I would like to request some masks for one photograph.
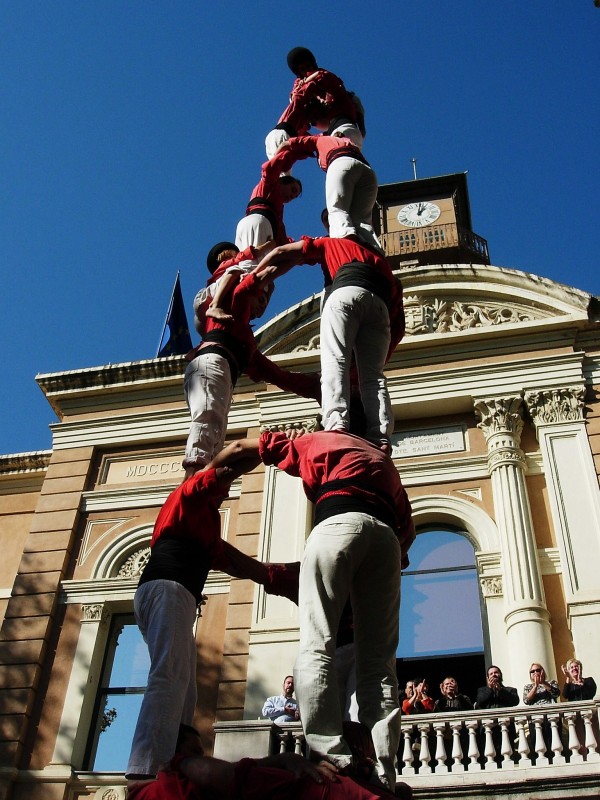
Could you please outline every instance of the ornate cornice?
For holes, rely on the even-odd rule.
[[[53,451],[36,451],[24,453],[0,455],[0,474],[20,473],[45,470],[48,466]]]
[[[585,398],[586,392],[583,386],[563,387],[542,391],[526,392],[525,397],[526,405],[536,427],[547,424],[583,421],[584,416]]]
[[[534,313],[532,309],[519,309],[502,303],[486,302],[464,302],[458,299],[431,297],[424,299],[417,295],[409,295],[404,298],[404,305],[406,317],[406,335],[414,335],[460,331],[484,327],[491,327],[505,324],[526,322],[541,318],[546,315]]]
[[[321,429],[320,416],[310,419],[291,422],[267,424],[261,426],[260,431],[263,432],[286,432],[290,430],[297,430],[303,433],[312,433]]]

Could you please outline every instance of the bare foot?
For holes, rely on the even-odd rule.
[[[224,310],[217,306],[213,307],[209,306],[205,313],[205,316],[211,318],[221,321],[228,321],[233,320],[233,315],[227,314]]]

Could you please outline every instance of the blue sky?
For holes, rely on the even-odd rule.
[[[492,264],[529,271],[600,295],[597,250],[600,15],[592,0],[569,2],[523,0],[409,3],[399,0],[373,5],[353,1],[293,4],[240,0],[218,3],[184,0],[55,1],[7,0],[0,4],[2,98],[0,164],[3,188],[0,199],[1,325],[5,343],[0,454],[50,448],[54,415],[34,380],[36,374],[154,357],[178,268],[188,311],[196,291],[206,281],[205,254],[215,241],[232,237],[264,159],[263,139],[285,106],[293,78],[284,60],[290,47],[303,44],[360,96],[366,109],[368,133],[364,150],[383,184],[412,178],[411,157],[416,156],[419,178],[467,170],[474,230],[488,240]],[[289,235],[321,234],[319,213],[323,205],[323,175],[311,159],[294,170],[306,185],[303,197],[286,208]],[[280,280],[266,319],[321,288],[319,268],[301,267]]]

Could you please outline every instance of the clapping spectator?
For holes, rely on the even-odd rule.
[[[523,692],[523,702],[528,705],[543,705],[556,703],[561,691],[556,680],[548,680],[544,668],[539,664],[534,662],[530,668],[530,677],[532,682],[525,685]]]
[[[596,693],[597,688],[594,679],[590,677],[583,678],[582,667],[582,662],[574,658],[568,660],[565,665],[561,665],[562,672],[566,679],[565,683],[562,690],[562,696],[567,701],[576,701],[593,699]]]
[[[503,678],[501,670],[497,666],[491,665],[487,671],[487,685],[478,689],[475,704],[478,709],[488,709],[510,707],[518,705],[519,701],[518,693],[516,688],[503,685]]]
[[[436,701],[434,710],[442,712],[449,711],[458,711],[473,710],[473,705],[469,697],[463,694],[459,694],[457,680],[449,676],[444,679],[440,685],[440,689],[442,697]]]
[[[403,714],[418,714],[432,712],[435,704],[433,699],[428,695],[428,684],[426,678],[416,678],[407,682],[405,689],[406,697],[402,704],[402,710]]]

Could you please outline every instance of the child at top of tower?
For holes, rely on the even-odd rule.
[[[267,157],[271,158],[276,152],[281,143],[294,136],[305,135],[312,126],[328,134],[338,133],[351,139],[356,146],[361,148],[366,131],[364,121],[364,109],[358,97],[346,89],[342,80],[335,74],[319,67],[312,52],[305,47],[295,47],[288,53],[287,64],[296,77],[292,89],[289,103],[280,117],[276,126],[267,136],[265,142]]]

